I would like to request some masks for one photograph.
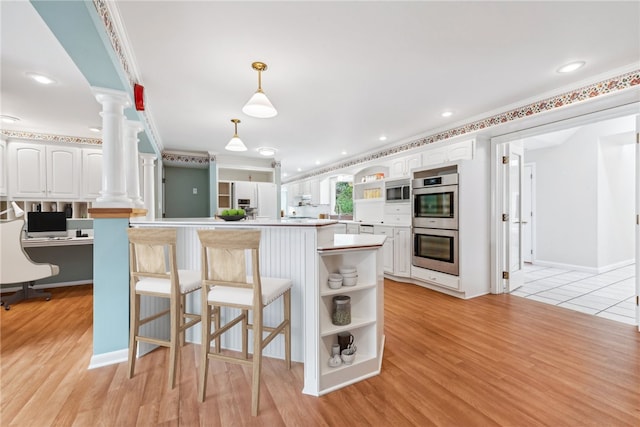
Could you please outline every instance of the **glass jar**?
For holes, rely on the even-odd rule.
[[[339,326],[351,324],[351,297],[343,295],[339,295],[334,297],[333,298],[333,304],[332,323]]]

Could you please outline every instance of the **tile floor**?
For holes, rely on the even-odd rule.
[[[635,325],[635,264],[630,265],[598,275],[583,272],[525,264],[525,282],[523,286],[515,290],[512,294],[530,299],[555,305],[629,324]]]

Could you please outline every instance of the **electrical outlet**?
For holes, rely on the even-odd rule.
[[[193,194],[196,195],[198,191],[197,188],[193,188]]]

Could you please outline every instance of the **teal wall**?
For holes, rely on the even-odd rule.
[[[98,218],[94,220],[94,258],[99,261],[94,263],[94,286],[93,305],[94,311],[93,340],[93,354],[97,355],[127,349],[129,332],[129,263],[127,230],[129,225],[129,218],[102,219]]]
[[[206,217],[211,216],[209,208],[209,169],[170,167],[164,166],[165,188],[165,213],[167,218],[183,218]],[[197,188],[197,194],[193,194],[193,188]]]

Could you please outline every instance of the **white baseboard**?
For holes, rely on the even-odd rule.
[[[128,348],[116,351],[95,355],[92,356],[88,369],[93,369],[105,366],[122,363],[128,361]]]
[[[536,259],[531,265],[563,269],[568,270],[578,271],[585,272],[592,274],[601,274],[620,268],[630,265],[634,264],[635,260],[633,259],[628,260],[600,267],[591,267],[576,265],[555,262]]]

